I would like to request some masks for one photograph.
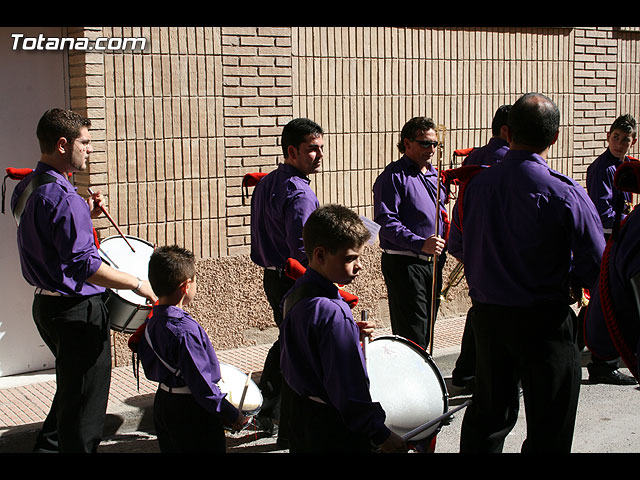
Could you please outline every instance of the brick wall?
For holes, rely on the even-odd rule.
[[[69,85],[72,107],[93,119],[94,154],[88,171],[75,177],[82,194],[89,185],[108,194],[108,209],[123,231],[157,244],[180,243],[195,252],[205,273],[203,299],[194,306],[199,318],[215,336],[214,347],[246,344],[246,329],[268,329],[273,323],[262,291],[260,271],[249,261],[249,206],[240,184],[245,173],[272,170],[282,158],[279,142],[282,126],[294,117],[308,116],[325,128],[325,160],[322,172],[311,178],[321,203],[339,202],[371,217],[373,181],[385,165],[398,157],[396,144],[401,127],[411,116],[427,115],[446,128],[443,168],[451,166],[453,149],[482,145],[489,139],[492,114],[499,105],[515,101],[523,92],[538,91],[553,97],[562,112],[559,142],[550,149],[550,166],[583,182],[587,165],[606,147],[606,129],[617,115],[628,112],[640,117],[639,28],[457,28],[309,27],[213,27],[69,27],[69,34],[84,37],[146,37],[145,52],[74,52],[69,55]],[[378,271],[368,281],[366,294],[374,322],[381,317],[385,291]],[[101,238],[117,233],[106,218],[96,223]],[[376,249],[371,248],[369,263],[377,266]]]

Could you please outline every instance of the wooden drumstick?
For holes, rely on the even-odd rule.
[[[120,235],[131,249],[135,254],[135,250],[134,248],[129,242],[126,237],[120,229],[113,219],[109,214],[104,207],[100,205],[99,207],[100,209],[105,215],[116,229]],[[93,196],[95,194],[94,193],[91,188],[88,188],[88,193]]]
[[[367,364],[367,351],[369,340],[369,336],[367,335],[363,337],[362,347],[363,349],[363,354],[365,362],[365,367]],[[367,322],[368,316],[368,312],[364,309],[361,313],[361,318],[362,322]]]
[[[239,411],[242,412],[242,409],[248,389],[251,377],[252,372],[250,371],[247,376],[240,402],[238,408]]]
[[[457,407],[434,419],[414,429],[403,435],[402,436],[402,440],[409,441],[420,433],[428,429],[444,420],[463,408],[464,408],[472,403],[472,400],[468,400]]]

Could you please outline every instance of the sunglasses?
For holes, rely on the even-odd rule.
[[[434,147],[434,148],[438,146],[440,142],[436,141],[424,140],[418,140],[415,139],[411,140],[419,144],[423,147],[425,148]]]

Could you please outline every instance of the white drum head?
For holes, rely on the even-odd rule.
[[[109,237],[100,242],[100,248],[99,252],[103,260],[116,269],[133,275],[143,280],[148,280],[148,267],[150,258],[154,250],[153,245],[141,239],[126,235],[127,240],[135,250],[135,253],[120,235]],[[127,301],[135,305],[146,305],[146,299],[136,294],[131,290],[126,290],[110,289],[117,295]]]
[[[222,392],[226,394],[226,399],[237,408],[239,407],[247,380],[247,375],[232,365],[220,363],[221,379],[218,383],[218,386]],[[262,406],[263,398],[258,386],[250,378],[242,407],[243,414],[254,414],[258,412]]]
[[[443,415],[448,409],[448,397],[442,376],[428,354],[402,337],[386,336],[377,338],[369,343],[367,349],[367,369],[370,381],[370,392],[372,400],[380,403],[386,414],[386,427],[401,436]],[[440,425],[436,425],[410,439],[415,440],[426,438],[436,431]]]

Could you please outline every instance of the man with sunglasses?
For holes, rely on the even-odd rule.
[[[432,290],[434,275],[436,279],[436,302],[439,297],[442,283],[442,267],[445,262],[445,240],[439,235],[435,235],[436,218],[440,222],[438,233],[444,232],[443,212],[446,195],[432,162],[438,143],[435,123],[430,118],[416,117],[408,121],[402,129],[398,149],[403,156],[388,165],[378,177],[373,185],[374,201],[374,219],[380,226],[380,244],[382,251],[381,267],[387,290],[392,332],[414,342],[426,350],[430,339]],[[434,273],[433,255],[439,255],[438,267]],[[441,188],[439,205],[437,207],[437,188]]]

